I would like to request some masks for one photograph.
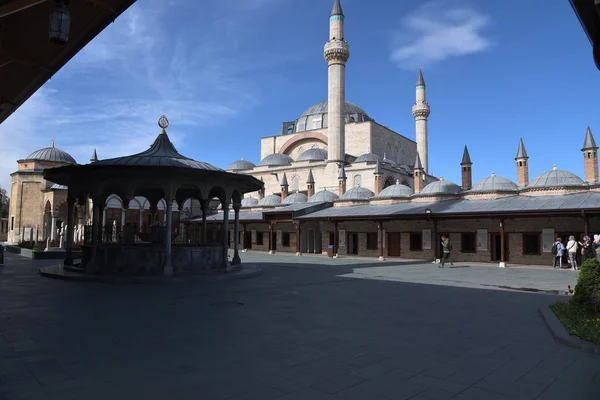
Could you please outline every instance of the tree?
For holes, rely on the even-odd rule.
[[[7,218],[9,213],[9,200],[10,200],[7,194],[5,189],[1,188],[0,189],[0,218]]]

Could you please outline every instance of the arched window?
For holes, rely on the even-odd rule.
[[[361,187],[362,183],[362,178],[360,174],[356,174],[354,177],[354,188]]]
[[[292,178],[291,180],[291,184],[290,188],[291,192],[295,192],[299,190],[299,177],[296,173]]]

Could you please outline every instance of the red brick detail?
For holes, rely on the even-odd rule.
[[[327,136],[321,133],[315,132],[308,132],[304,133],[295,134],[293,138],[288,141],[283,145],[279,151],[279,153],[284,154],[294,146],[300,142],[305,141],[312,139],[318,140],[324,143],[324,144],[328,144],[328,140]]]

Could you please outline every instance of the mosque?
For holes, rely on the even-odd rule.
[[[236,240],[242,249],[259,251],[365,256],[383,259],[390,257],[430,260],[440,257],[439,237],[444,233],[452,239],[455,258],[461,261],[497,262],[500,267],[512,264],[548,264],[552,261],[551,247],[555,238],[600,233],[600,188],[596,142],[589,127],[583,136],[584,179],[555,167],[530,180],[529,160],[523,139],[516,143],[516,181],[493,174],[473,184],[471,156],[466,146],[455,166],[461,170],[461,183],[457,184],[431,175],[428,168],[428,135],[427,122],[430,112],[423,73],[418,71],[412,115],[415,119],[415,141],[377,123],[364,109],[345,100],[345,68],[351,54],[344,35],[344,14],[339,0],[335,0],[329,19],[330,33],[323,50],[328,69],[328,99],[310,107],[295,120],[282,123],[279,135],[261,138],[261,160],[257,165],[247,160],[234,161],[225,170],[250,175],[265,182],[263,188],[246,196],[241,203],[239,237],[235,236],[232,225],[229,234],[231,248]],[[77,163],[71,156],[52,145],[21,159],[12,178],[8,241],[14,243],[35,239],[56,241],[65,219],[66,188],[43,179],[43,169]],[[104,206],[103,221],[105,226],[121,226],[127,223],[143,226],[163,222],[165,205],[162,199],[153,212],[146,198],[136,197],[125,203],[116,194],[109,197]],[[224,221],[233,221],[233,214],[226,216],[217,205],[202,207],[197,199],[188,199],[180,205],[174,204],[174,226],[179,226],[180,232],[192,232],[200,225],[213,225],[215,232]],[[88,209],[77,212],[76,243],[90,223]],[[90,162],[98,161],[95,152]]]

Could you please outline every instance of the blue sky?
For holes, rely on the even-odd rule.
[[[168,132],[181,154],[222,167],[241,157],[259,163],[261,137],[278,134],[281,122],[294,120],[309,106],[326,98],[326,64],[321,53],[328,34],[328,16],[333,0],[139,0],[55,75],[41,90],[0,126],[0,186],[7,188],[18,159],[56,140],[56,146],[72,154],[81,163],[86,163],[95,147],[101,159],[144,151],[158,134],[157,119],[164,112],[171,122]],[[600,73],[594,66],[590,45],[568,1],[508,0],[499,2],[458,0],[444,1],[342,0],[346,21],[346,38],[352,50],[347,67],[347,100],[362,106],[373,119],[414,140],[415,130],[411,109],[418,66],[422,66],[432,112],[429,121],[429,172],[460,184],[460,163],[464,145],[468,145],[473,163],[474,182],[494,172],[516,181],[515,155],[522,136],[530,159],[530,178],[556,166],[583,176],[583,162],[580,150],[588,124],[600,141],[600,115],[595,94],[600,93]]]

